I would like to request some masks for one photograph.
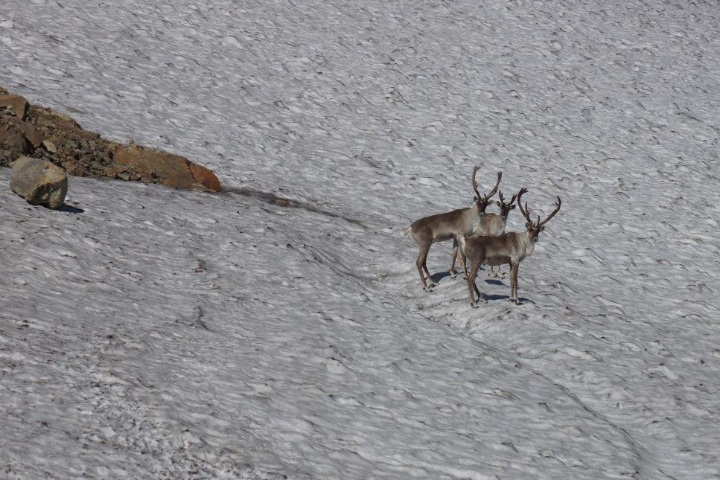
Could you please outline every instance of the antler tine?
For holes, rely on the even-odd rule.
[[[513,195],[509,204],[507,205],[509,206],[513,205],[513,204],[515,201],[517,197],[517,194]]]
[[[559,196],[557,196],[556,208],[555,209],[542,223],[538,223],[538,226],[542,226],[548,222],[551,218],[557,214],[561,207],[561,200]]]
[[[523,207],[521,199],[522,195],[528,191],[525,187],[522,187],[518,193],[517,196],[517,202],[521,212],[528,222],[532,222],[528,214],[528,212],[527,201],[524,209]]]
[[[492,196],[494,196],[498,189],[502,176],[502,172],[498,172],[497,182],[496,183],[494,187],[485,197],[485,202],[489,201]]]
[[[474,190],[476,194],[478,200],[482,198],[478,190],[477,184],[476,181],[476,176],[477,172],[480,168],[480,166],[475,166],[472,173],[471,182],[472,187]]]
[[[500,203],[504,205],[504,197],[501,190],[500,192],[499,190],[498,194],[500,202]]]

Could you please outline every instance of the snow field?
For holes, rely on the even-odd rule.
[[[718,70],[717,13],[712,4],[565,1],[482,4],[475,2],[292,2],[178,1],[171,5],[38,0],[0,5],[0,83],[34,102],[67,111],[86,128],[114,138],[167,149],[215,169],[230,192],[216,195],[72,177],[69,200],[82,214],[31,208],[6,189],[0,189],[0,370],[0,457],[6,478],[434,478],[666,478],[720,478],[718,411],[720,314],[714,293],[718,269],[717,86]],[[527,185],[530,208],[548,213],[557,194],[564,206],[542,234],[534,255],[520,265],[520,307],[508,305],[509,282],[477,280],[490,302],[471,310],[464,281],[444,277],[431,295],[421,292],[414,263],[416,245],[401,233],[415,219],[470,203],[469,175],[474,164],[483,164],[479,179],[485,188],[501,169],[506,197]],[[432,246],[428,266],[439,273],[449,264],[450,243]],[[267,204],[265,193],[292,199],[316,211]],[[521,215],[512,213],[508,230],[522,230]],[[9,182],[8,170],[0,171],[0,185]]]

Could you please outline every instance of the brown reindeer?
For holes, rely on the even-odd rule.
[[[482,264],[497,266],[507,263],[510,267],[511,289],[509,301],[518,303],[517,290],[519,264],[524,259],[532,254],[540,232],[544,229],[544,225],[557,214],[561,206],[561,198],[557,197],[556,208],[542,223],[539,216],[535,223],[529,218],[527,202],[524,209],[521,203],[521,196],[528,191],[522,187],[517,196],[517,203],[527,222],[525,232],[509,232],[498,236],[470,237],[457,236],[463,254],[470,260],[470,271],[467,277],[467,281],[471,306],[475,307],[475,293],[478,297],[478,302],[483,298],[475,282],[477,272]]]
[[[498,192],[499,199],[495,202],[500,209],[500,214],[486,214],[486,217],[496,217],[492,220],[488,219],[488,227],[486,235],[496,236],[505,233],[505,229],[510,211],[516,208],[515,202],[517,194],[513,195],[509,203],[505,203],[502,191]],[[495,271],[495,266],[491,266],[488,272],[488,276],[498,277],[501,272],[499,265]]]
[[[455,273],[454,268],[457,252],[457,237],[474,234],[483,234],[486,228],[485,211],[492,197],[497,192],[503,173],[497,173],[497,181],[494,187],[485,197],[479,193],[476,181],[476,174],[480,167],[476,166],[473,170],[471,182],[476,195],[474,199],[475,205],[445,213],[425,217],[413,222],[406,232],[415,240],[419,247],[419,251],[416,263],[423,289],[427,291],[435,285],[427,268],[426,261],[429,250],[433,243],[453,239],[454,245],[452,263],[449,270],[451,274]],[[430,285],[430,288],[426,282],[423,271],[427,274]]]

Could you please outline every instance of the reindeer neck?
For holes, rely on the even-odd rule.
[[[529,257],[533,253],[534,249],[534,245],[530,238],[530,235],[528,231],[525,231],[518,234],[519,245],[524,252],[524,257]]]

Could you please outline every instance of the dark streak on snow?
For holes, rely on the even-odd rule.
[[[239,195],[254,198],[273,205],[292,208],[299,208],[314,213],[316,213],[335,218],[339,218],[353,224],[358,225],[367,230],[369,227],[359,220],[344,216],[337,213],[321,209],[313,205],[303,202],[280,197],[272,193],[255,190],[247,188],[231,187],[224,188],[221,194],[232,195]]]

